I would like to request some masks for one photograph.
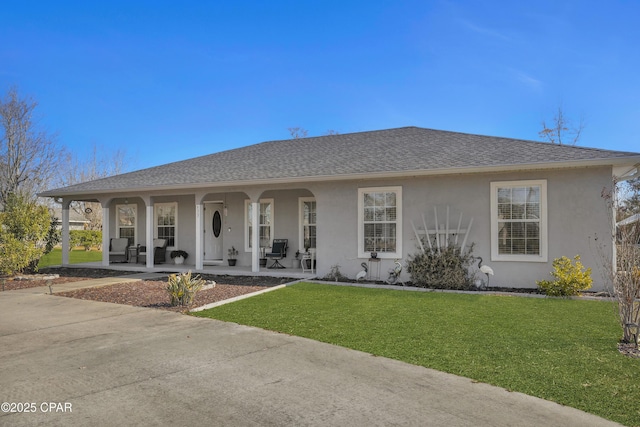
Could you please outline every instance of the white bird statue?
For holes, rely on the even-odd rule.
[[[483,261],[481,257],[478,257],[479,261],[478,263],[478,267],[482,273],[486,274],[487,278],[487,286],[486,284],[487,288],[489,284],[489,277],[490,275],[494,275],[494,272],[492,268],[486,265],[481,265]]]
[[[359,281],[364,279],[367,275],[368,271],[368,267],[366,263],[362,261],[361,265],[363,268],[363,270],[359,272],[358,273],[356,276],[356,280],[358,280]]]
[[[389,270],[389,276],[386,282],[388,284],[396,284],[396,282],[400,279],[400,275],[402,271],[403,267],[401,262],[397,259],[394,262],[394,268],[390,269]],[[400,281],[403,286],[404,286],[404,282]]]

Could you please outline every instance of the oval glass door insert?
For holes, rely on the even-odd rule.
[[[215,211],[214,216],[213,214],[212,225],[213,233],[216,238],[218,238],[220,234],[222,225],[221,222],[221,216],[219,211]]]

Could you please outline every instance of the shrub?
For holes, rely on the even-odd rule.
[[[0,273],[10,275],[23,272],[30,267],[36,267],[39,259],[44,254],[47,235],[50,229],[50,216],[47,208],[39,205],[23,196],[12,194],[7,198],[3,212],[0,212]]]
[[[340,265],[332,265],[330,271],[327,275],[323,277],[323,280],[331,281],[331,280],[336,282],[341,281],[343,281],[347,279],[340,271]],[[310,263],[313,260],[309,260]]]
[[[575,265],[572,260],[564,256],[560,258],[556,258],[553,262],[554,271],[550,273],[556,280],[551,281],[545,280],[536,282],[540,290],[544,291],[547,296],[571,296],[580,295],[580,291],[582,291],[590,288],[593,281],[591,277],[591,268],[585,269],[583,265],[580,261],[580,255],[574,257]]]
[[[102,242],[102,232],[97,230],[70,230],[69,235],[70,243],[69,247],[71,249],[78,246],[82,246],[85,250],[90,251],[92,247],[99,246]]]
[[[452,246],[443,248],[439,251],[425,251],[409,257],[408,268],[412,282],[415,286],[428,288],[466,290],[472,288],[473,282],[472,277],[469,273],[469,268],[474,259],[471,255],[473,244],[470,249],[465,253],[461,253],[459,248]]]
[[[170,296],[172,306],[190,306],[196,294],[205,284],[205,280],[201,279],[200,276],[196,276],[192,277],[191,271],[186,273],[174,274],[169,275],[167,290]]]

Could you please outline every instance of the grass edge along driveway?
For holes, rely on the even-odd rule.
[[[420,292],[300,283],[283,289],[194,314],[308,338],[451,373],[570,406],[627,425],[640,425],[640,360],[623,356],[616,350],[620,332],[613,302],[507,296]]]

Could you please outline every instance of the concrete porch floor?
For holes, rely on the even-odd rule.
[[[157,273],[162,272],[173,273],[190,271],[201,274],[224,275],[253,276],[288,277],[298,279],[313,279],[317,278],[316,273],[303,272],[301,268],[291,268],[286,264],[284,269],[270,269],[265,267],[261,267],[259,272],[251,272],[251,266],[244,266],[238,265],[231,267],[225,264],[215,265],[205,265],[202,270],[196,270],[195,265],[186,263],[181,265],[177,265],[171,262],[156,264],[153,268],[149,269],[145,266],[141,264],[131,263],[112,263],[107,267],[103,266],[100,262],[89,262],[87,263],[70,264],[63,266],[70,268],[81,268],[106,269],[120,271]]]

